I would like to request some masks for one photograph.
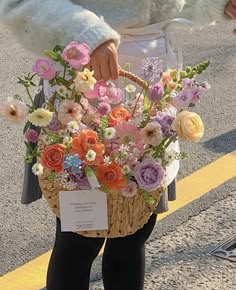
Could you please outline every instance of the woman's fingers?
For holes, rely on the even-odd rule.
[[[118,76],[118,59],[116,47],[113,41],[107,41],[95,49],[91,55],[90,63],[85,67],[87,67],[93,70],[94,70],[94,76],[97,80],[101,80],[101,79],[105,80],[116,79]]]
[[[234,19],[235,21],[236,17],[236,2],[235,0],[235,4],[233,0],[229,0],[231,1],[228,1],[225,7],[224,13],[232,19]]]
[[[110,74],[110,79],[114,80],[118,78],[119,74],[118,69],[119,71],[118,66],[118,57],[114,56],[115,57],[111,57],[109,60]]]

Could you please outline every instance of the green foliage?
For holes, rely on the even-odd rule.
[[[108,127],[109,123],[109,117],[107,116],[103,116],[100,123],[98,130],[98,135],[101,140],[103,140],[105,135],[105,129]]]

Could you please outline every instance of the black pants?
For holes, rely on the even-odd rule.
[[[49,264],[47,276],[47,290],[89,290],[89,281],[90,271],[92,263],[98,254],[104,243],[105,238],[89,238],[70,232],[61,232],[60,220],[57,219],[56,239],[51,258]],[[156,220],[156,216],[154,213],[143,227],[132,235],[121,238],[115,238],[107,239],[103,255],[102,266],[103,281],[105,290],[143,290],[144,284],[145,260],[145,243],[153,230]]]

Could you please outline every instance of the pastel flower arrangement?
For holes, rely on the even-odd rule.
[[[47,170],[51,171],[47,179],[52,182],[58,179],[67,190],[99,188],[106,192],[119,191],[122,196],[129,198],[141,192],[148,203],[152,202],[150,192],[165,186],[166,166],[174,160],[186,158],[186,154],[182,152],[168,152],[171,143],[177,142],[178,138],[195,142],[199,141],[202,137],[204,132],[204,125],[199,115],[194,112],[185,110],[189,107],[193,107],[200,102],[202,92],[211,87],[207,82],[198,83],[195,77],[208,67],[209,62],[205,62],[193,67],[188,67],[183,71],[171,70],[164,70],[161,59],[155,58],[145,58],[140,65],[140,74],[147,85],[142,89],[127,79],[123,79],[122,86],[118,89],[112,81],[98,81],[92,76],[94,72],[82,67],[90,62],[90,48],[85,44],[80,44],[74,41],[65,47],[57,46],[51,51],[45,51],[45,58],[38,58],[32,68],[33,72],[18,80],[26,89],[28,102],[24,102],[19,95],[8,99],[1,104],[0,113],[8,122],[17,123],[26,121],[24,129],[25,144],[29,150],[24,161],[31,163],[37,160],[33,167],[34,174],[40,176]],[[49,86],[54,88],[54,91],[41,108],[35,108],[30,88],[36,86],[33,79],[37,76],[49,82]],[[43,149],[37,145],[39,141],[44,143]]]

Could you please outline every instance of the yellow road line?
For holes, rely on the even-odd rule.
[[[236,151],[233,151],[195,172],[189,176],[186,177],[177,182],[177,200],[170,203],[170,207],[169,211],[160,215],[158,219],[159,220],[174,212],[174,211],[199,198],[206,193],[222,184],[228,180],[236,176]],[[45,286],[45,280],[48,262],[50,257],[51,251],[46,253],[20,267],[13,271],[8,273],[0,278],[0,289],[5,290],[38,290]],[[102,249],[100,253],[102,255]]]

